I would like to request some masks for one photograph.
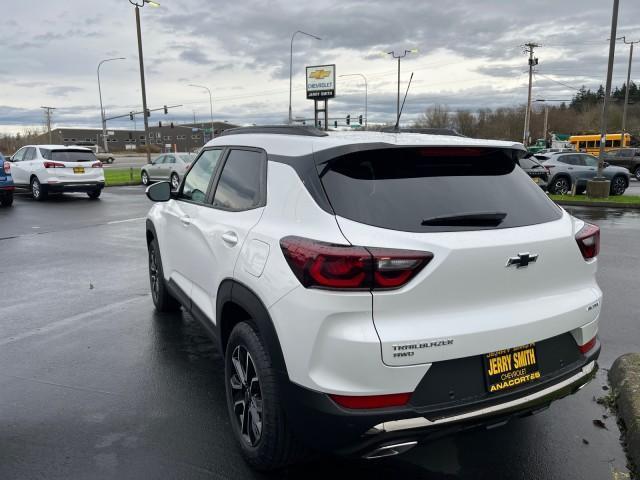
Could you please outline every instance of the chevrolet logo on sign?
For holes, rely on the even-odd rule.
[[[327,70],[321,69],[322,70],[317,70],[310,73],[309,77],[317,80],[321,80],[331,75],[331,72]]]

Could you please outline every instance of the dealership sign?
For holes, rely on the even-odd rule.
[[[333,65],[310,66],[306,67],[306,85],[307,99],[322,100],[335,97],[335,64]]]

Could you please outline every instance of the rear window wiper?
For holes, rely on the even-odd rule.
[[[477,213],[463,213],[454,215],[438,216],[425,219],[421,222],[421,226],[467,226],[488,227],[497,226],[503,221],[507,214],[503,212],[479,212]]]

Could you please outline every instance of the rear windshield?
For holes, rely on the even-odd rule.
[[[337,215],[357,222],[389,229],[413,232],[451,231],[517,227],[548,222],[560,218],[561,211],[510,157],[510,152],[490,149],[393,148],[361,151],[337,157],[319,166],[321,180],[331,204]]]
[[[190,155],[186,154],[180,154],[178,155],[181,160],[186,163],[191,163],[195,157],[196,156],[192,157]]]
[[[97,161],[95,154],[91,151],[81,149],[73,150],[74,149],[57,150],[41,149],[40,150],[43,157],[48,160],[64,162],[93,162]]]
[[[539,163],[535,161],[530,158],[523,158],[519,160],[519,165],[524,169],[530,169],[543,168]]]

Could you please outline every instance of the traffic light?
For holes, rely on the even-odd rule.
[[[170,128],[173,129],[174,128],[174,124],[172,121],[170,124]]]
[[[360,115],[359,118],[359,124],[362,125],[363,123],[363,115]]]
[[[165,104],[164,106],[164,113],[165,115],[168,114],[168,108]]]
[[[318,128],[322,128],[322,120],[318,120]]]
[[[130,112],[130,120],[132,121],[134,120],[134,116],[133,112]]]
[[[346,118],[346,125],[350,125],[350,120],[351,122],[350,115],[347,115]]]
[[[338,126],[338,122],[336,119],[334,122],[334,128],[337,128]]]
[[[158,123],[158,127],[161,128],[162,127],[162,123],[160,120]]]

